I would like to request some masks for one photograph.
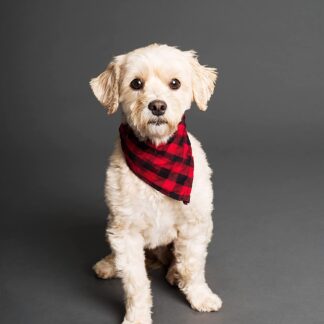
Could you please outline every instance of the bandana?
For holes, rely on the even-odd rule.
[[[128,166],[139,178],[155,189],[168,196],[174,199],[181,201],[185,204],[190,203],[190,195],[192,186],[194,170],[194,162],[192,154],[191,144],[187,133],[185,121],[185,116],[184,114],[181,121],[178,125],[177,130],[170,138],[167,142],[156,146],[148,140],[144,141],[140,141],[136,136],[130,126],[122,123],[119,128],[122,149]]]

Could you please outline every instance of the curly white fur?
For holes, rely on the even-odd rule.
[[[93,267],[99,278],[121,277],[126,299],[126,315],[123,323],[151,324],[151,314],[152,300],[149,281],[145,265],[145,249],[151,249],[162,263],[167,263],[165,255],[171,244],[173,258],[167,274],[167,280],[172,284],[177,284],[188,300],[192,308],[202,312],[217,311],[222,305],[220,298],[210,290],[205,280],[204,270],[208,244],[211,238],[213,225],[211,215],[213,208],[213,192],[211,180],[211,171],[206,156],[198,140],[188,132],[192,147],[195,169],[190,203],[186,205],[160,193],[142,181],[130,170],[125,161],[118,137],[108,166],[105,190],[107,204],[109,208],[109,220],[107,230],[107,238],[111,246],[112,254],[105,257]],[[122,120],[129,124],[140,139],[148,139],[157,145],[166,142],[174,132],[185,110],[189,109],[193,99],[201,110],[206,110],[208,101],[213,92],[217,74],[215,69],[200,65],[195,51],[184,51],[165,45],[152,44],[123,55],[117,56],[108,66],[106,70],[90,82],[94,94],[106,108],[109,114],[115,112],[120,104],[122,111]],[[161,118],[167,123],[161,124],[148,123],[156,118],[148,108],[148,103],[157,99],[167,102],[167,110]],[[135,78],[140,78],[144,83],[143,89],[135,91],[130,86],[130,82]],[[177,90],[170,89],[169,84],[174,77],[181,81],[181,87]]]

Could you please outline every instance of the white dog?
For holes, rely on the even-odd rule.
[[[126,161],[120,138],[117,139],[107,172],[105,191],[106,200],[109,210],[107,237],[113,252],[97,263],[94,267],[96,274],[101,278],[121,277],[126,299],[126,314],[123,323],[151,324],[151,314],[152,300],[149,281],[146,270],[145,257],[153,254],[160,263],[169,265],[167,280],[172,284],[177,284],[186,297],[192,308],[202,312],[218,311],[222,304],[219,297],[211,291],[206,282],[204,270],[208,247],[212,233],[213,190],[211,180],[211,171],[200,143],[194,136],[188,133],[194,162],[194,175],[191,190],[191,200],[185,204],[163,193],[150,185],[133,172]],[[99,76],[91,80],[90,84],[95,96],[107,110],[108,114],[114,113],[120,104],[122,113],[122,124],[130,128],[139,141],[148,142],[155,147],[167,145],[176,133],[185,111],[189,109],[194,99],[200,110],[206,111],[209,100],[213,92],[217,75],[216,70],[199,64],[196,53],[192,51],[184,51],[165,45],[153,44],[146,47],[137,49],[124,55],[117,56]]]

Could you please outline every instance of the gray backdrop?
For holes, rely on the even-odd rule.
[[[215,231],[209,254],[206,273],[210,285],[224,300],[224,308],[218,313],[200,314],[191,310],[180,293],[165,282],[163,270],[152,272],[155,323],[284,324],[324,324],[324,225],[323,216],[324,162],[323,105],[324,1],[289,0],[203,1],[17,1],[2,0],[0,5],[1,25],[1,169],[2,189],[1,193],[0,320],[1,324],[78,323],[120,323],[124,312],[122,288],[119,280],[101,281],[94,277],[90,266],[108,251],[104,240],[106,209],[103,200],[103,186],[106,165],[120,121],[119,113],[109,118],[91,93],[88,84],[89,79],[101,72],[113,56],[153,42],[165,43],[199,51],[201,63],[217,67],[220,75],[216,91],[205,114],[194,107],[187,114],[188,129],[201,140],[214,172],[215,206],[214,215]]]

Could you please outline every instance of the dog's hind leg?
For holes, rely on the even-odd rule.
[[[146,249],[145,252],[145,261],[147,269],[157,269],[165,266],[168,267],[171,263],[173,259],[173,254],[171,250],[172,246],[172,244],[168,244],[170,245],[160,246],[154,249]]]
[[[119,277],[115,264],[115,257],[113,253],[111,253],[96,263],[93,267],[93,269],[98,277],[102,279],[106,279]]]
[[[168,281],[170,285],[174,286],[178,284],[178,281],[179,275],[177,271],[176,262],[175,258],[174,258],[168,269],[166,276],[166,280]]]

